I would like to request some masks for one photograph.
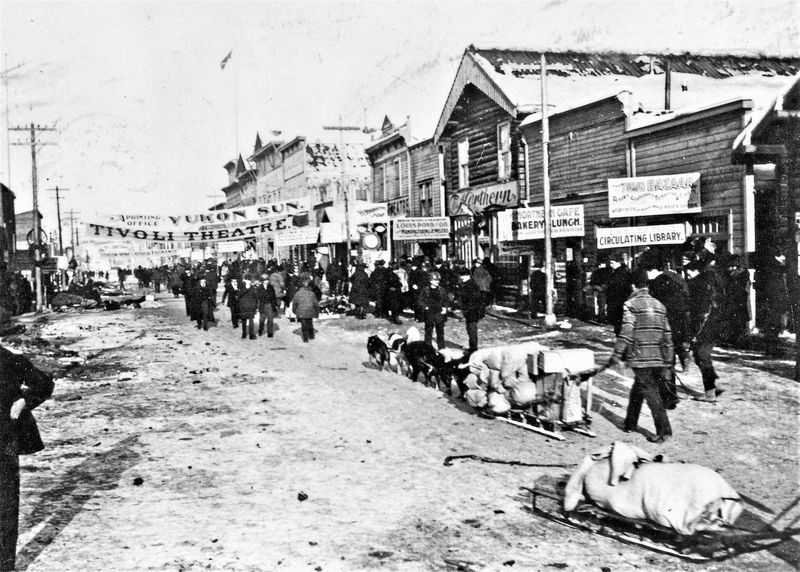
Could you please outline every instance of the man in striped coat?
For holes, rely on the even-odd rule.
[[[628,433],[636,430],[643,401],[646,401],[652,413],[656,430],[656,436],[648,440],[655,443],[662,443],[671,437],[672,431],[659,391],[665,375],[669,374],[673,361],[674,349],[665,306],[649,294],[647,272],[643,269],[638,269],[634,275],[634,290],[624,304],[621,330],[616,340],[614,352],[609,363],[614,364],[624,360],[633,370],[635,379],[631,392],[623,430]]]

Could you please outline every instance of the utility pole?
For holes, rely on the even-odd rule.
[[[11,179],[10,138],[9,109],[9,103],[8,82],[9,74],[23,67],[25,63],[18,64],[12,68],[7,67],[8,54],[4,52],[4,69],[0,72],[0,76],[3,80],[5,95],[5,106],[6,148],[7,170],[6,174],[9,190],[11,187]],[[0,226],[3,226],[2,209],[2,205],[0,205]]]
[[[6,148],[6,176],[7,186],[10,191],[12,187],[11,178],[11,167],[9,109],[8,79],[10,73],[24,66],[24,62],[12,68],[7,67],[8,54],[4,53],[4,59],[3,68],[0,72],[3,82],[5,90],[5,114]],[[4,203],[0,195],[0,234],[5,240],[2,242],[8,244],[15,239],[8,236],[5,225],[6,215],[4,211]],[[0,266],[4,265],[4,252],[0,252]]]
[[[71,190],[67,188],[60,188],[56,185],[55,189],[47,189],[50,191],[55,191],[56,195],[57,210],[58,228],[59,252],[59,257],[64,255],[63,241],[62,222],[60,210],[60,192]],[[60,279],[60,284],[61,288],[65,288],[67,275],[66,270],[61,269],[59,273]]]
[[[338,126],[324,126],[323,130],[332,130],[339,131],[340,137],[340,152],[342,164],[342,172],[341,176],[342,180],[342,186],[344,193],[345,218],[346,234],[347,259],[349,264],[350,255],[352,247],[350,231],[349,190],[350,186],[346,178],[346,166],[347,154],[344,142],[343,131],[361,131],[361,127],[347,126],[342,126],[342,118],[340,114]]]
[[[543,178],[545,249],[546,300],[546,306],[545,325],[552,326],[556,321],[553,305],[554,278],[552,264],[552,247],[551,240],[552,234],[550,196],[549,163],[549,129],[547,99],[547,87],[546,83],[547,69],[545,54],[541,53],[541,95],[542,117],[542,152]]]
[[[58,227],[59,249],[59,255],[63,256],[64,252],[63,251],[62,224],[60,209],[60,192],[67,191],[71,190],[68,188],[60,188],[57,186],[53,189],[47,189],[50,191],[55,191],[56,195],[57,211]]]
[[[36,311],[41,312],[43,308],[43,297],[41,263],[41,253],[40,226],[38,206],[38,180],[36,156],[36,131],[55,131],[55,129],[50,127],[43,127],[31,123],[30,127],[16,127],[8,129],[15,131],[26,131],[30,128],[30,142],[32,162],[32,187],[33,209],[33,225],[34,243],[36,247],[34,251],[34,271],[36,287]],[[16,143],[14,144],[25,145],[25,143]]]

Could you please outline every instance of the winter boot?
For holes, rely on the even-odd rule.
[[[717,401],[716,396],[716,390],[712,389],[705,392],[703,395],[692,398],[696,401],[714,403]]]

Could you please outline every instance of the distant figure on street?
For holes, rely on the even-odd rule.
[[[623,306],[631,291],[632,281],[630,272],[624,263],[624,256],[620,253],[616,253],[611,256],[610,263],[611,272],[606,293],[607,311],[609,322],[613,325],[615,336],[619,334],[621,329],[623,316]]]
[[[473,268],[472,277],[482,294],[484,302],[484,307],[490,306],[492,295],[492,287],[493,279],[489,271],[480,259],[476,258],[473,262]]]
[[[594,302],[594,319],[600,322],[605,322],[607,318],[606,294],[611,271],[608,265],[608,260],[604,257],[598,257],[598,261],[597,268],[591,273],[590,284],[592,290]]]
[[[19,514],[20,473],[18,455],[31,454],[42,450],[44,446],[31,411],[51,396],[54,388],[52,377],[36,368],[26,357],[15,354],[0,346],[0,571],[10,571],[15,569]]]
[[[432,345],[432,340],[434,329],[436,333],[437,348],[442,350],[445,346],[444,328],[447,316],[448,309],[448,299],[447,294],[443,289],[439,287],[441,278],[438,272],[431,272],[429,277],[430,283],[421,293],[419,302],[424,314],[425,343]]]
[[[314,334],[313,319],[318,317],[320,308],[318,299],[311,288],[311,278],[305,278],[301,283],[300,287],[295,294],[292,300],[292,310],[299,321],[301,326],[301,334],[303,342],[306,343],[314,339]]]
[[[254,319],[258,306],[258,298],[256,290],[253,284],[253,275],[248,273],[244,276],[242,285],[239,289],[238,298],[238,316],[241,321],[242,334],[240,338],[245,339],[249,336],[249,339],[253,340],[257,339],[255,331]]]
[[[239,289],[238,280],[226,280],[226,282],[223,294],[222,303],[227,305],[230,311],[231,320],[233,328],[238,328],[239,323],[238,308],[238,299]]]
[[[533,268],[529,280],[529,286],[531,297],[531,318],[536,318],[538,314],[546,312],[546,276],[544,267],[540,261],[534,261]]]
[[[715,256],[709,252],[698,254],[697,258],[687,266],[689,293],[690,329],[690,338],[695,362],[701,372],[704,388],[704,396],[693,398],[698,401],[716,402],[717,396],[716,380],[718,376],[714,368],[711,355],[724,327],[723,304],[723,290],[721,282],[713,266]]]
[[[459,271],[459,276],[461,283],[459,290],[460,302],[468,336],[468,353],[471,354],[478,350],[478,321],[485,317],[485,309],[483,297],[477,285],[471,275],[468,269],[465,268]]]
[[[366,316],[366,308],[369,303],[369,294],[370,290],[369,277],[366,272],[362,263],[356,263],[354,272],[350,278],[349,299],[350,303],[355,306],[355,318],[363,320]]]

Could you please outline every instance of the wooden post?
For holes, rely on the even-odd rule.
[[[547,90],[546,81],[547,71],[545,54],[541,53],[541,95],[542,117],[542,152],[543,174],[545,253],[546,297],[546,307],[545,324],[551,326],[555,324],[556,320],[553,307],[553,300],[554,280],[552,262],[552,228],[550,198],[549,163],[549,128],[547,104]]]

